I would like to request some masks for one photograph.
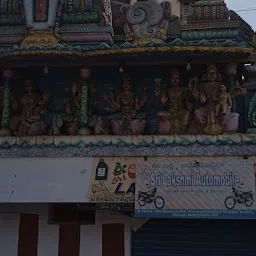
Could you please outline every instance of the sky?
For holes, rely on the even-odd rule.
[[[253,29],[256,30],[256,6],[256,0],[225,0],[226,3],[228,8],[235,11],[249,24],[250,24]],[[250,10],[250,12],[248,9],[255,9],[255,10]],[[248,10],[248,11],[241,11],[243,10]]]

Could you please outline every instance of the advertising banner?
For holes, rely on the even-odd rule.
[[[239,219],[243,218],[247,219],[252,218],[256,218],[255,195],[255,181],[253,161],[249,160],[225,159],[210,159],[204,158],[196,160],[190,159],[152,158],[148,158],[143,161],[138,161],[136,167],[136,185],[135,214],[137,217],[156,218],[218,218]]]
[[[121,203],[134,203],[135,185],[135,175],[136,167],[135,158],[129,157],[128,158],[122,157],[104,157],[99,158],[95,157],[92,161],[92,169],[91,184],[88,197],[90,202]]]

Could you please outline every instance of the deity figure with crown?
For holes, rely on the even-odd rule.
[[[232,101],[231,99],[237,96],[242,96],[246,94],[246,90],[242,88],[238,83],[228,92],[226,88],[221,81],[221,76],[218,72],[217,66],[213,65],[208,65],[206,74],[203,76],[199,94],[199,100],[202,106],[199,109],[195,110],[195,120],[196,126],[195,133],[202,133],[210,135],[217,135],[227,131],[227,127],[229,127],[232,121],[232,112],[231,114]],[[229,100],[225,102],[226,108],[220,107],[221,101],[227,95]],[[231,126],[238,126],[238,118],[236,124]],[[215,111],[219,109],[222,109],[222,111]],[[231,130],[236,130],[237,128],[233,129]]]
[[[105,97],[106,103],[105,110],[110,113],[114,113],[108,117],[111,120],[112,130],[115,135],[143,135],[146,124],[146,120],[145,122],[143,115],[138,114],[139,110],[143,107],[147,100],[147,90],[145,89],[143,94],[140,100],[137,95],[133,91],[130,77],[126,74],[124,74],[121,94],[117,97],[112,89],[109,90],[109,94]]]
[[[69,135],[75,135],[79,133],[79,129],[81,125],[82,113],[83,102],[82,87],[83,81],[79,78],[73,82],[72,86],[72,90],[67,89],[65,94],[64,101],[65,112],[55,115],[53,119],[52,124],[51,134],[56,135],[66,134]],[[103,123],[102,118],[98,116],[93,113],[93,106],[92,102],[89,102],[88,107],[88,119],[87,126],[84,130],[84,135],[89,135],[93,133],[98,135],[107,132],[103,128]]]
[[[24,95],[21,98],[19,106],[21,113],[17,118],[18,122],[17,130],[16,132],[18,136],[37,135],[42,135],[47,133],[46,129],[46,125],[42,119],[43,114],[45,114],[47,110],[48,106],[48,102],[50,97],[50,92],[47,88],[42,95],[37,92],[32,81],[30,80],[26,80],[24,89],[25,89]]]
[[[167,105],[168,111],[161,111],[158,113],[159,121],[159,128],[158,132],[160,135],[164,135],[178,133],[186,133],[189,124],[190,124],[192,115],[193,103],[197,96],[198,92],[196,88],[192,88],[191,81],[188,88],[181,87],[180,78],[180,74],[177,69],[173,69],[170,74],[170,85],[168,89],[167,93],[161,93],[161,103]]]

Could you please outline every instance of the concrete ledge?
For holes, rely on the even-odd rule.
[[[0,137],[0,157],[67,157],[76,156],[80,157],[91,156],[251,156],[256,155],[256,134],[228,134],[226,135],[213,136],[199,135],[184,135],[162,136],[57,136],[53,137],[49,136],[27,137]]]

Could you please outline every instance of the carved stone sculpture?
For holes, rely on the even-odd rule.
[[[64,3],[60,5],[62,9],[59,8],[58,12],[58,19],[56,23],[56,27],[58,27],[60,42],[64,42],[68,44],[76,43],[81,42],[79,43],[91,44],[92,41],[97,44],[103,43],[113,44],[113,39],[114,33],[112,25],[112,11],[111,7],[110,0],[100,0],[96,1],[88,0],[74,0],[70,1],[60,0]]]
[[[202,105],[203,106],[195,111],[195,120],[199,125],[197,128],[197,133],[203,133],[211,135],[215,135],[223,133],[224,126],[222,125],[223,121],[223,115],[216,115],[216,107],[218,103],[219,97],[219,89],[221,85],[220,80],[221,82],[221,77],[217,70],[216,65],[210,65],[207,69],[206,75],[203,76],[202,82],[199,95],[199,100]],[[228,116],[230,113],[230,109],[229,111]]]
[[[57,11],[59,4],[61,4],[59,0],[51,0],[53,1],[45,0],[39,0],[35,1],[29,0],[25,0],[22,2],[24,9],[24,13],[26,22],[27,32],[24,39],[21,44],[22,47],[30,45],[57,45],[58,43],[54,30],[57,18]]]
[[[167,33],[170,21],[175,19],[178,17],[172,15],[171,10],[171,2],[164,2],[160,3],[156,0],[149,0],[147,1],[140,1],[130,6],[126,4],[121,10],[125,17],[124,31],[125,31],[127,41],[130,41],[134,44],[144,44],[150,42],[162,43],[167,40]]]
[[[224,0],[201,0],[199,1],[195,1],[195,3],[191,4],[191,7],[192,11],[189,17],[189,21],[192,22],[212,21],[221,20],[219,21],[228,20],[229,16],[229,11]]]
[[[67,90],[66,89],[66,94],[64,100],[65,109],[65,113],[60,115],[55,116],[53,120],[52,130],[51,134],[52,133],[55,135],[59,135],[63,132],[69,135],[73,135],[77,132],[78,128],[78,124],[77,121],[78,121],[80,117],[81,105],[81,100],[82,96],[81,95],[82,91],[79,87],[77,83],[77,81],[76,80],[72,87],[72,93],[71,93]]]
[[[219,92],[217,96],[217,103],[215,109],[215,115],[218,116],[221,114],[226,115],[228,111],[232,106],[232,100],[230,94],[227,90],[226,86],[224,84],[220,84],[219,88]]]
[[[102,10],[103,24],[107,26],[111,26],[112,28],[112,12],[111,7],[110,0],[102,0],[100,1]]]
[[[141,111],[142,113],[146,115],[147,125],[147,134],[157,134],[158,132],[159,121],[158,118],[158,113],[161,111],[166,110],[166,106],[162,104],[161,103],[161,89],[162,79],[160,78],[155,78],[153,79],[154,83],[154,85],[152,88],[151,85],[148,89],[148,100],[146,104]]]
[[[50,97],[50,92],[48,89],[41,95],[36,92],[32,81],[28,79],[25,83],[25,92],[20,101],[20,109],[21,113],[18,118],[18,124],[17,135],[20,136],[38,135],[42,135],[46,134],[47,130],[46,129],[46,125],[42,119],[42,115],[47,111],[48,102]]]
[[[231,113],[232,98],[237,96],[246,94],[246,90],[241,87],[240,85],[236,85],[229,93],[226,88],[221,82],[221,77],[215,65],[210,65],[207,69],[206,75],[203,76],[202,82],[199,95],[199,100],[202,106],[195,111],[195,118],[196,126],[194,126],[194,133],[202,133],[212,135],[216,135],[220,134],[224,132],[233,132],[237,130],[238,126],[238,122],[239,114],[235,113]],[[192,132],[192,129],[189,131]]]
[[[167,104],[168,108],[168,111],[162,111],[158,113],[159,119],[159,129],[158,133],[162,135],[168,134],[179,133],[185,133],[191,120],[192,104],[195,97],[197,97],[197,91],[191,87],[187,88],[182,88],[180,85],[180,75],[177,69],[171,71],[170,85],[167,94],[163,93],[161,95],[161,100],[162,104]]]
[[[56,115],[53,120],[52,126],[51,133],[55,135],[65,134],[69,135],[73,135],[77,134],[81,125],[84,121],[83,110],[84,104],[88,104],[83,99],[84,93],[81,79],[78,79],[73,83],[71,92],[67,89],[64,101],[65,109],[65,113]],[[100,117],[86,113],[88,116],[88,121],[86,122],[89,128],[84,129],[83,135],[89,135],[92,131],[96,134],[103,134],[103,129],[102,127],[103,123]]]
[[[145,89],[144,93],[143,98],[139,100],[135,93],[132,91],[132,87],[130,78],[125,73],[123,80],[122,92],[121,95],[116,97],[113,90],[110,90],[109,95],[105,97],[106,103],[105,110],[110,113],[117,113],[109,117],[111,121],[112,126],[112,130],[115,135],[138,135],[143,134],[145,129],[146,123],[143,116],[141,116],[137,113],[145,103],[147,100],[147,93]]]

